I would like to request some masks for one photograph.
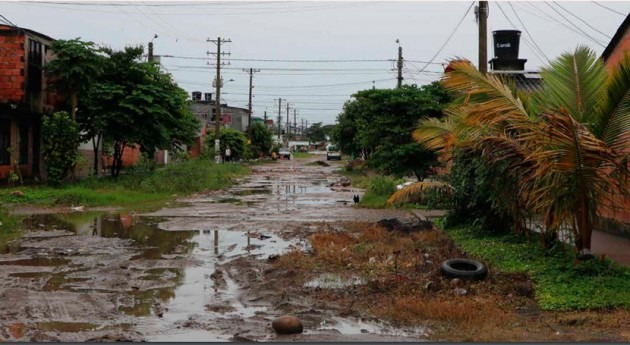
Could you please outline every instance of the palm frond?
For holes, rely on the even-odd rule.
[[[453,191],[453,187],[446,183],[437,181],[424,181],[414,183],[403,188],[391,195],[387,202],[388,205],[404,202],[422,195],[429,190],[438,190],[441,192],[449,194]]]
[[[544,81],[544,91],[547,102],[549,108],[564,109],[580,123],[590,123],[595,115],[595,110],[603,94],[602,86],[606,80],[606,73],[602,63],[596,56],[594,52],[585,46],[579,46],[574,52],[562,54],[556,61],[552,62],[550,68],[542,68],[541,75]]]
[[[593,119],[593,124],[589,126],[594,135],[601,139],[607,144],[617,151],[622,151],[630,149],[630,52],[619,63],[610,70],[609,76],[605,85],[606,95],[602,97],[597,110],[597,118]]]

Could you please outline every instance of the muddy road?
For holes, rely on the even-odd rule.
[[[343,289],[356,283],[325,276],[319,277],[300,287],[290,286],[292,271],[275,269],[271,263],[277,256],[290,250],[310,251],[307,235],[323,229],[335,229],[337,223],[348,221],[375,221],[385,218],[413,218],[407,211],[361,209],[354,207],[353,195],[363,193],[349,186],[333,186],[341,177],[334,172],[340,163],[324,166],[312,163],[320,157],[303,160],[280,161],[276,164],[255,166],[251,175],[229,190],[194,195],[153,213],[78,212],[71,214],[33,214],[25,220],[26,236],[0,256],[0,341],[367,341],[421,341],[427,339],[427,330],[421,327],[398,329],[381,322],[345,313],[343,306],[331,305],[310,297],[312,289]],[[285,314],[294,314],[303,321],[305,332],[299,335],[279,336],[270,327],[272,319]]]

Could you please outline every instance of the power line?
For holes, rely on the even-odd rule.
[[[524,24],[511,2],[508,2],[508,3],[513,11],[517,19],[518,20],[528,36],[531,39],[532,43],[535,47],[549,63],[549,59],[540,48],[536,42],[533,38],[533,37],[529,32],[527,28]]]
[[[293,59],[265,59],[243,58],[233,58],[232,61],[262,62],[288,62],[311,63],[335,63],[376,62],[390,62],[396,60],[390,59],[309,59],[305,60]],[[203,57],[182,56],[168,55],[162,55],[163,58],[187,59],[190,60],[207,60],[207,58]]]
[[[545,59],[549,62],[549,60],[542,52],[537,49],[539,47],[535,47],[531,45],[530,46],[529,40],[528,40],[524,37],[523,37],[525,44],[532,49],[533,52],[536,56],[542,60]],[[503,15],[514,28],[517,28],[517,24],[516,26],[507,15],[507,14],[502,8],[499,2],[496,2],[497,5]]]
[[[463,21],[466,17],[475,3],[475,1],[473,1],[457,25],[444,43],[429,61],[420,71],[424,71],[424,70],[429,64],[433,62],[433,61],[442,50],[448,43],[462,23]]]
[[[626,14],[624,14],[608,7],[601,4],[595,1],[592,1],[593,3],[610,11],[625,17],[628,15]]]
[[[221,12],[214,10],[212,12],[198,11],[191,13],[184,12],[184,13],[169,12],[164,14],[180,16],[237,16],[248,15],[271,14],[278,14],[303,12],[329,10],[333,10],[361,6],[367,6],[379,3],[379,2],[364,2],[348,5],[330,6],[308,7],[297,9],[289,9],[288,7],[284,9],[273,9],[257,12]],[[14,2],[15,4],[28,6],[33,4],[39,7],[44,7],[68,10],[88,12],[113,13],[118,13],[114,11],[90,8],[89,3],[82,3],[78,8],[69,6],[77,5],[77,3],[67,3],[41,2],[29,1],[27,2]],[[107,6],[118,6],[116,3],[108,3]],[[230,8],[233,10],[240,10],[237,8]],[[134,13],[138,14],[138,12],[128,12],[130,13]],[[91,5],[93,7],[99,5]]]
[[[265,70],[276,71],[296,71],[300,72],[309,71],[372,71],[388,71],[388,69],[380,68],[324,68],[279,68],[265,68]],[[202,66],[180,65],[175,65],[165,64],[168,66],[176,68],[189,69],[197,69],[206,70],[213,68],[210,66]],[[241,70],[241,67],[224,67],[221,69],[232,70]]]
[[[573,28],[562,22],[553,16],[549,14],[545,10],[538,7],[535,2],[525,1],[527,2],[522,2],[516,4],[518,5],[524,3],[532,8],[531,10],[527,8],[523,7],[521,9],[527,12],[547,21],[551,20],[552,22],[556,23],[561,26],[574,33],[581,35],[581,33]],[[545,17],[541,16],[539,13],[543,14]]]
[[[560,12],[550,4],[549,3],[545,1],[545,4],[548,6],[557,13],[563,18],[570,24],[576,28],[595,43],[599,45],[605,49],[605,45],[598,40],[594,38],[584,31],[579,27],[572,22],[567,18]]]
[[[559,7],[572,16],[579,20],[592,29],[609,39],[611,39],[611,37],[594,27],[592,26],[587,22],[571,12],[571,11],[568,10],[555,1],[553,1],[554,4]]]

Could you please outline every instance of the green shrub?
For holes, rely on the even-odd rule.
[[[59,185],[65,178],[77,160],[79,140],[79,131],[77,123],[71,119],[69,114],[65,112],[57,112],[49,116],[44,116],[42,122],[42,132],[43,154],[46,165],[47,174],[49,183],[53,185]]]
[[[596,259],[576,264],[574,261],[575,253],[570,246],[559,247],[552,251],[545,250],[535,241],[528,243],[526,239],[519,238],[511,234],[503,235],[482,231],[468,227],[447,228],[445,230],[465,251],[490,265],[494,271],[515,272],[527,273],[535,283],[535,297],[541,309],[549,310],[571,310],[612,308],[613,307],[630,308],[630,289],[626,288],[630,285],[630,268],[621,266],[607,259]]]

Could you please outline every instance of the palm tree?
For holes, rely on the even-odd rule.
[[[541,72],[544,82],[542,90],[532,94],[522,94],[515,87],[492,75],[483,75],[468,62],[460,61],[451,63],[454,70],[445,76],[442,83],[448,89],[464,96],[460,102],[454,103],[443,124],[425,119],[414,133],[414,138],[448,157],[456,147],[478,150],[491,162],[508,161],[510,174],[518,181],[514,189],[518,200],[516,205],[524,207],[525,213],[515,214],[515,219],[521,219],[523,214],[543,216],[547,231],[555,232],[562,226],[569,228],[574,235],[576,248],[582,255],[590,252],[592,231],[602,207],[619,207],[629,194],[628,181],[628,155],[630,128],[630,55],[608,73],[591,49],[579,47],[573,52],[564,54]],[[400,193],[391,197],[390,202],[405,196]]]

